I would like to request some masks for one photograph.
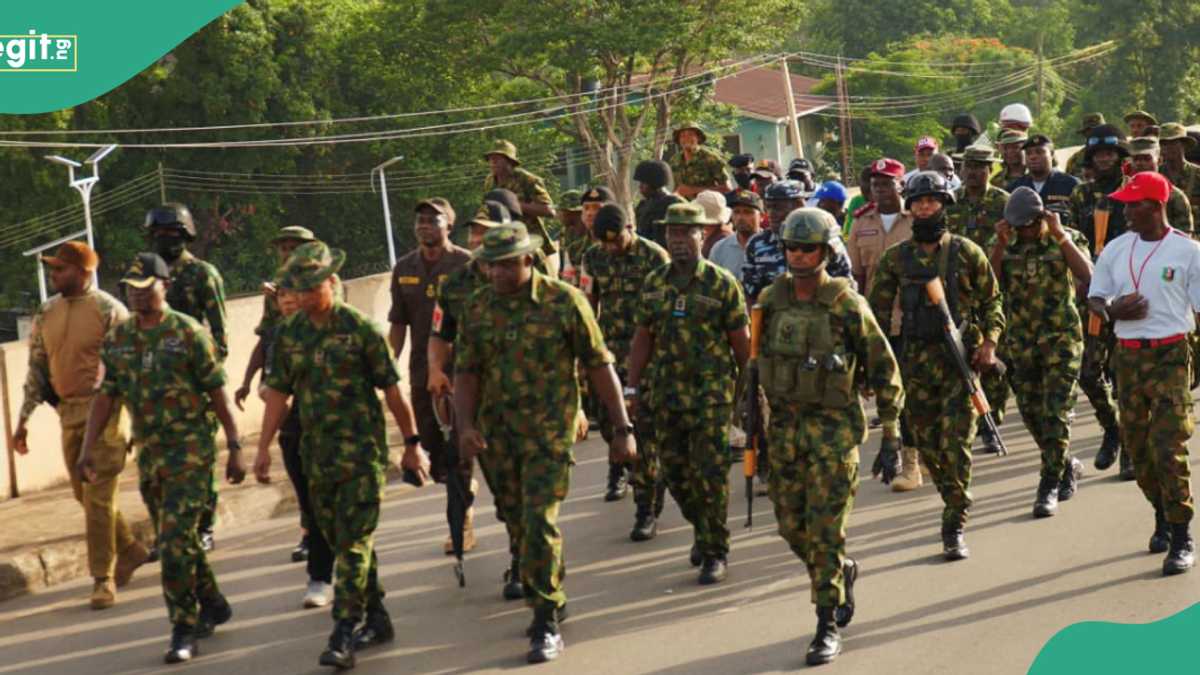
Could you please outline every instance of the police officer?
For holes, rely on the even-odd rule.
[[[490,170],[483,187],[485,193],[497,188],[505,189],[514,193],[519,201],[519,207],[509,210],[543,239],[542,246],[543,253],[550,259],[552,269],[557,273],[558,263],[554,256],[557,250],[542,218],[554,218],[553,203],[542,178],[520,167],[516,146],[509,141],[498,139],[484,155]]]
[[[632,177],[638,184],[638,188],[641,198],[635,207],[637,236],[653,241],[661,247],[665,244],[661,226],[656,224],[664,217],[667,209],[672,204],[684,202],[683,198],[668,191],[667,187],[673,183],[673,179],[671,166],[660,160],[645,160],[636,166]],[[610,194],[604,203],[615,201]]]
[[[1101,123],[1088,136],[1083,163],[1092,170],[1093,178],[1075,187],[1071,199],[1071,223],[1088,238],[1090,251],[1094,253],[1125,231],[1124,203],[1107,198],[1124,184],[1121,162],[1129,156],[1124,134],[1114,126]],[[1121,452],[1121,435],[1112,388],[1112,376],[1107,364],[1115,341],[1111,326],[1106,324],[1099,335],[1085,337],[1085,350],[1080,375],[1080,385],[1093,407],[1097,419],[1104,431],[1103,439],[1094,461],[1095,468],[1102,471],[1108,469],[1120,455],[1120,477],[1125,480],[1134,480],[1133,463]],[[1097,212],[1102,212],[1107,219],[1107,231],[1102,241],[1097,241],[1096,222]]]
[[[105,373],[90,413],[78,469],[84,480],[95,480],[98,471],[92,449],[122,399],[131,413],[135,441],[139,444],[138,467],[144,496],[154,494],[163,590],[172,627],[170,644],[164,658],[167,663],[187,662],[197,653],[196,640],[211,635],[216,625],[227,622],[233,613],[217,584],[200,539],[199,525],[214,481],[216,457],[215,430],[208,415],[211,409],[224,428],[229,452],[225,476],[230,483],[241,483],[245,474],[238,431],[224,388],[225,373],[212,338],[194,319],[171,308],[166,300],[170,271],[162,257],[152,253],[140,253],[122,279],[134,316],[115,326],[105,339],[101,354]]]
[[[316,523],[335,554],[334,628],[318,663],[343,669],[355,667],[355,650],[392,640],[395,634],[384,602],[373,538],[378,521],[388,459],[385,419],[376,390],[382,388],[387,406],[405,439],[401,467],[427,480],[430,465],[419,444],[412,408],[399,389],[400,375],[385,335],[366,315],[335,297],[333,278],[345,260],[345,253],[315,241],[296,248],[275,277],[280,289],[297,293],[301,311],[286,320],[278,335],[264,394],[266,405],[254,470],[258,482],[270,482],[270,445],[283,420],[289,397],[294,397],[303,430],[301,451]]]
[[[520,578],[526,587],[525,598],[534,612],[528,661],[537,663],[556,659],[564,648],[558,625],[564,608],[562,536],[557,524],[558,510],[568,491],[579,408],[579,366],[586,371],[594,391],[606,407],[614,426],[609,456],[618,463],[636,460],[636,445],[609,352],[586,298],[579,290],[535,271],[533,254],[541,243],[521,225],[501,225],[488,231],[474,257],[486,263],[491,284],[473,295],[461,320],[454,381],[455,407],[463,453],[469,458],[478,455],[490,462],[489,484],[505,486],[495,494],[507,526],[515,528],[520,547]]]
[[[182,204],[171,202],[148,211],[144,224],[153,243],[154,251],[170,266],[171,278],[167,290],[167,301],[173,310],[190,316],[207,327],[213,338],[219,358],[224,360],[228,354],[227,322],[223,279],[215,266],[192,255],[187,249],[187,244],[196,239],[196,228],[190,210]],[[215,546],[213,532],[218,496],[215,479],[209,491],[209,503],[201,518],[200,526],[201,540],[206,551],[211,551]]]
[[[729,191],[730,187],[726,172],[726,162],[719,152],[704,145],[707,138],[705,131],[697,124],[692,122],[683,122],[673,132],[673,142],[677,147],[677,151],[670,164],[677,194],[689,200],[704,190],[715,190],[722,193]]]
[[[953,234],[966,237],[985,251],[991,251],[995,240],[995,225],[1003,219],[1005,206],[1009,198],[1009,192],[989,183],[987,178],[998,160],[989,146],[970,146],[963,153],[963,186],[956,190],[954,203],[946,207],[948,229]],[[992,407],[992,417],[997,426],[1003,422],[1009,391],[1009,382],[998,370],[994,369],[981,374],[981,385]],[[994,454],[1000,452],[1000,442],[986,425],[979,425],[978,434],[986,452]]]
[[[864,298],[853,291],[848,280],[832,278],[823,270],[831,252],[829,243],[841,229],[835,219],[821,209],[803,208],[789,214],[780,232],[789,268],[760,297],[764,333],[756,366],[771,409],[769,452],[770,497],[774,504],[779,533],[807,567],[812,588],[811,597],[817,608],[817,631],[805,658],[809,665],[829,663],[841,650],[838,628],[849,624],[854,612],[853,584],[859,573],[859,565],[845,554],[845,534],[858,483],[859,445],[867,439],[867,424],[858,393],[869,390],[875,392],[884,435],[880,463],[891,479],[899,469],[898,415],[904,401],[899,369],[885,334],[881,331]]]
[[[689,203],[671,206],[664,221],[671,263],[656,269],[644,280],[635,316],[637,328],[631,349],[627,397],[635,400],[636,416],[640,416],[641,397],[648,394],[647,408],[653,411],[657,445],[667,486],[694,530],[695,541],[690,558],[693,565],[702,567],[698,582],[707,586],[726,579],[729,532],[726,525],[730,458],[727,428],[732,414],[735,381],[748,356],[748,315],[741,291],[734,276],[700,256],[702,228],[710,222],[701,206]],[[641,386],[648,372],[653,372],[654,384],[651,391],[643,393]]]
[[[1016,188],[1005,208],[1004,219],[996,223],[996,236],[990,255],[1003,294],[1007,321],[1002,346],[1009,369],[1008,374],[1025,424],[1041,452],[1041,476],[1033,509],[1034,517],[1054,516],[1060,502],[1073,497],[1083,465],[1070,454],[1070,413],[1075,403],[1075,388],[1083,352],[1082,326],[1076,300],[1076,283],[1090,284],[1091,267],[1086,238],[1078,231],[1063,227],[1057,212],[1048,209],[1033,188],[1024,186]]]
[[[901,304],[903,350],[899,357],[906,389],[905,413],[918,448],[943,499],[942,536],[945,559],[958,561],[970,555],[962,535],[972,501],[969,490],[971,477],[970,443],[978,417],[966,386],[945,344],[945,325],[940,311],[928,301],[926,283],[936,277],[941,278],[952,319],[963,328],[963,339],[975,370],[984,371],[996,367],[995,347],[1005,326],[1000,291],[985,252],[968,239],[948,233],[945,207],[955,202],[941,175],[926,171],[911,179],[904,204],[913,216],[913,238],[887,250],[881,259],[869,296],[871,306],[883,329],[888,329],[893,305],[898,296]]]
[[[634,233],[625,209],[616,203],[602,205],[592,226],[598,243],[584,255],[581,288],[596,310],[598,321],[606,344],[614,355],[616,371],[621,382],[627,382],[627,363],[631,344],[636,328],[634,314],[642,284],[650,272],[669,263],[670,259],[666,251],[652,241]],[[657,535],[657,518],[663,507],[658,457],[653,445],[652,411],[643,406],[637,419],[639,459],[633,473],[634,500],[637,506],[634,527],[630,536],[633,541],[648,541]],[[610,443],[613,437],[613,423],[601,409],[602,436]],[[653,378],[643,377],[642,392],[650,392]]]

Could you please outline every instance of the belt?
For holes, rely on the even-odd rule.
[[[1148,339],[1122,339],[1118,340],[1119,344],[1124,348],[1136,350],[1146,348],[1152,348],[1174,344],[1182,341],[1187,338],[1187,334],[1181,333],[1162,338]]]

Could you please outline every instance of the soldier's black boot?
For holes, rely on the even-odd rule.
[[[1171,542],[1171,531],[1170,526],[1167,522],[1163,511],[1161,507],[1155,506],[1155,529],[1149,541],[1148,550],[1152,553],[1161,553],[1165,552],[1169,549]]]
[[[354,647],[356,651],[379,645],[393,640],[395,636],[394,629],[389,615],[385,609],[379,608],[368,610],[367,617],[363,625],[356,630],[354,637]]]
[[[1128,451],[1122,450],[1119,461],[1120,465],[1119,478],[1124,481],[1131,481],[1136,479],[1136,475],[1134,469],[1132,461],[1128,453]]]
[[[177,624],[173,626],[169,647],[164,656],[165,663],[172,664],[181,663],[189,661],[198,653],[196,640],[193,627],[185,624]]]
[[[352,619],[342,619],[337,622],[331,635],[326,650],[319,656],[319,664],[323,666],[331,666],[340,670],[351,669],[355,667],[354,640],[356,621]]]
[[[518,556],[513,556],[511,562],[510,569],[506,571],[504,575],[503,596],[505,600],[518,600],[524,598],[524,592],[521,580],[520,571],[520,560]]]
[[[1058,502],[1066,501],[1072,498],[1077,491],[1078,487],[1078,481],[1082,477],[1083,467],[1082,463],[1074,457],[1070,457],[1063,475],[1058,484]]]
[[[817,607],[817,623],[816,634],[809,646],[806,655],[806,664],[812,666],[827,664],[831,662],[841,653],[841,642],[834,616],[835,612],[834,607]]]
[[[556,620],[559,625],[563,624],[569,616],[568,607],[566,602],[555,610],[555,616]],[[525,635],[530,638],[532,638],[538,626],[538,622],[537,613],[531,623],[527,628]]]
[[[843,571],[845,594],[845,603],[835,608],[836,627],[843,628],[850,624],[854,614],[855,604],[853,592],[853,587],[859,573],[859,567],[856,561],[846,556],[843,563]]]
[[[648,541],[656,537],[657,531],[657,522],[652,509],[649,505],[638,504],[635,519],[635,524],[630,534],[631,541],[640,542]]]
[[[660,517],[665,505],[665,499],[667,491],[667,487],[665,481],[660,479],[656,485],[655,492],[654,511],[654,515],[656,519]]]
[[[942,536],[944,548],[943,554],[945,559],[949,561],[955,561],[967,559],[971,553],[965,543],[964,532],[962,526],[949,526],[943,525]]]
[[[1194,566],[1194,543],[1189,531],[1189,523],[1170,524],[1171,534],[1171,542],[1170,549],[1163,563],[1163,575],[1167,576],[1185,573]]]
[[[982,443],[984,452],[991,454],[999,454],[1001,450],[1000,440],[987,424],[980,424],[979,430],[977,435]]]
[[[1104,430],[1103,439],[1094,461],[1094,466],[1097,470],[1104,471],[1111,467],[1116,460],[1121,448],[1119,432],[1119,428],[1114,426]]]
[[[1053,477],[1042,477],[1039,484],[1033,509],[1033,515],[1037,518],[1043,518],[1053,516],[1057,513],[1058,503],[1058,498],[1059,480]]]
[[[608,477],[606,492],[604,498],[605,502],[611,502],[618,501],[624,498],[628,491],[628,479],[626,465],[619,463],[610,463]]]
[[[233,614],[231,606],[223,595],[217,594],[214,598],[201,600],[198,620],[195,630],[195,638],[205,638],[212,635],[216,627],[229,621]]]
[[[534,624],[531,631],[530,648],[526,658],[529,663],[542,663],[557,659],[565,648],[553,610],[535,609]]]
[[[727,577],[727,560],[723,557],[704,557],[698,580],[699,585],[711,585],[724,581]]]

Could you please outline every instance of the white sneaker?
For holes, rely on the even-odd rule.
[[[306,608],[316,608],[328,606],[331,589],[331,584],[318,581],[309,581],[302,605]]]

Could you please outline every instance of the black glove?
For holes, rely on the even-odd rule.
[[[884,438],[881,443],[880,449],[873,464],[872,475],[880,478],[885,485],[890,483],[901,471],[901,463],[899,453],[901,446],[900,438]]]

